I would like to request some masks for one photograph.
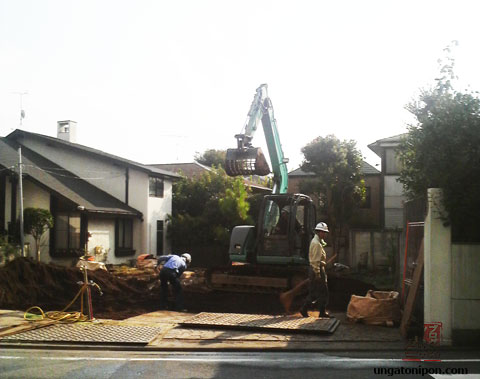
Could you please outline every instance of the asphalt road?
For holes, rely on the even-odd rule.
[[[287,378],[291,379],[320,378],[385,378],[389,377],[480,378],[480,352],[460,352],[452,353],[442,352],[442,362],[403,362],[401,352],[356,353],[348,352],[332,354],[291,352],[285,353],[278,352],[272,353],[244,352],[233,353],[223,352],[139,352],[96,350],[81,350],[21,349],[3,349],[0,353],[0,378],[183,378],[225,378],[229,379],[244,378]],[[443,376],[456,371],[446,372],[448,370],[469,370],[467,375]],[[428,371],[436,368],[444,371],[428,376]]]

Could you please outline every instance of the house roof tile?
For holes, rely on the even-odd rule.
[[[361,173],[365,175],[380,174],[380,171],[366,162],[362,161]],[[316,175],[312,172],[306,172],[301,169],[302,168],[298,168],[288,173],[289,177],[299,177],[310,176],[314,176]]]
[[[103,159],[114,161],[118,163],[122,163],[130,167],[136,168],[142,171],[148,172],[149,174],[163,176],[167,176],[173,178],[180,178],[180,176],[170,171],[168,171],[146,165],[120,157],[89,147],[80,144],[74,143],[57,138],[40,134],[25,131],[17,129],[4,138],[11,140],[18,140],[21,144],[21,139],[25,136],[27,136],[49,142],[58,145],[63,146],[94,155]]]
[[[383,149],[389,147],[394,147],[398,146],[401,141],[406,135],[406,133],[405,133],[397,135],[378,140],[368,145],[368,149],[369,148],[373,151],[379,156],[381,157]]]

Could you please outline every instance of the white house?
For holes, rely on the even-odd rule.
[[[17,129],[6,137],[0,139],[0,230],[12,230],[19,216],[20,204],[18,176],[13,171],[18,172],[19,153],[17,148],[21,148],[24,175],[23,182],[24,207],[38,207],[49,209],[54,216],[55,227],[45,235],[41,245],[42,261],[69,264],[87,248],[90,253],[106,251],[107,263],[117,264],[125,262],[143,253],[159,255],[171,252],[166,237],[167,215],[171,213],[172,201],[172,183],[180,175],[135,162],[75,143],[75,122],[63,121],[58,123],[57,138],[28,132]],[[35,242],[29,236],[27,240],[33,248]],[[92,236],[87,239],[88,232]]]

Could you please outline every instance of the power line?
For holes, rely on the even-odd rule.
[[[2,172],[6,170],[10,170],[11,171],[15,169],[16,167],[16,165],[14,165],[12,166],[1,169],[0,168],[0,172]]]

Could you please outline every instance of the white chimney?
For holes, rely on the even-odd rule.
[[[64,140],[69,142],[76,143],[76,127],[77,123],[74,121],[68,120],[64,120],[66,121],[58,121],[57,124],[57,138]]]

